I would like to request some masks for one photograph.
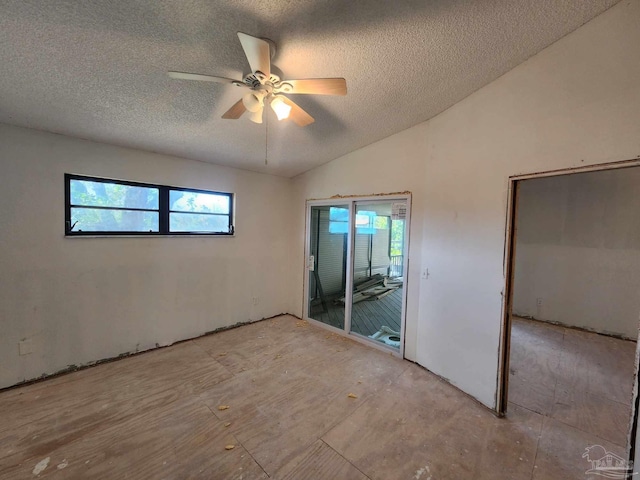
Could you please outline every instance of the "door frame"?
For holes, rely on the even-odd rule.
[[[496,412],[500,417],[507,413],[509,368],[511,335],[511,323],[517,230],[516,225],[518,205],[518,183],[523,180],[549,177],[636,167],[640,167],[640,158],[629,160],[554,170],[510,176],[508,180],[507,207],[505,226],[505,236],[503,266],[503,271],[505,282],[503,291],[501,333],[499,351],[499,365],[497,379],[496,402]],[[638,337],[635,357],[633,394],[631,406],[632,411],[628,433],[628,450],[630,460],[634,460],[636,445],[636,439],[640,401],[638,380],[640,376],[640,339]]]
[[[302,319],[341,335],[400,358],[404,358],[406,321],[406,310],[408,286],[408,279],[411,214],[411,193],[403,193],[401,194],[385,194],[365,196],[337,196],[332,198],[307,200],[305,208],[305,241],[303,271],[303,306]],[[398,351],[365,336],[351,331],[352,295],[346,295],[349,285],[353,285],[353,272],[354,268],[353,251],[355,246],[354,223],[356,202],[372,202],[387,203],[395,201],[406,202],[407,206],[403,244],[403,282],[400,339],[400,347]],[[308,262],[311,246],[311,208],[319,206],[334,206],[337,205],[347,205],[349,210],[347,241],[347,263],[345,297],[345,312],[344,329],[340,329],[308,317],[309,298],[309,275]]]

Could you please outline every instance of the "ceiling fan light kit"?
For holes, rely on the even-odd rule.
[[[249,118],[252,122],[258,124],[262,124],[263,122],[263,110],[262,108],[255,112],[251,112]]]
[[[275,45],[271,40],[254,37],[241,32],[237,34],[249,64],[251,71],[242,81],[221,77],[192,73],[172,71],[168,72],[169,77],[176,79],[213,82],[230,84],[251,90],[222,115],[222,119],[239,119],[245,111],[250,112],[249,119],[255,123],[262,123],[265,102],[269,104],[279,120],[290,118],[299,126],[306,126],[314,122],[314,118],[294,102],[282,94],[309,94],[332,95],[346,95],[347,91],[345,78],[332,78],[293,80],[282,81],[279,76],[271,73],[271,59],[275,53]]]
[[[281,96],[274,95],[271,100],[270,105],[279,120],[287,119],[289,117],[292,107],[285,102]]]
[[[242,101],[245,107],[249,112],[254,113],[260,111],[264,105],[264,101],[265,93],[260,91],[251,92],[243,96]]]

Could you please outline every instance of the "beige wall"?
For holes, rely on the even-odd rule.
[[[289,305],[289,285],[286,281],[290,232],[288,223],[290,180],[102,144],[0,124],[0,193],[3,204],[0,213],[0,388],[72,365],[79,365],[128,352],[164,345],[225,326],[286,312]],[[234,192],[236,196],[236,235],[232,238],[208,237],[64,238],[64,172],[138,181]],[[18,341],[31,339],[34,353],[22,356],[18,355]]]
[[[299,287],[290,309],[301,315],[302,300],[304,200],[338,194],[366,194],[410,190],[414,195],[411,234],[406,356],[442,376],[488,406],[495,406],[502,299],[504,285],[503,260],[508,180],[513,175],[631,159],[640,155],[640,1],[634,0],[621,3],[433,119],[294,178],[296,254],[291,273]],[[422,280],[419,271],[428,267],[430,278]]]
[[[587,329],[602,333],[614,334],[633,339],[637,339],[640,311],[640,167],[526,180],[520,183],[518,197],[517,238],[513,310],[515,314]]]

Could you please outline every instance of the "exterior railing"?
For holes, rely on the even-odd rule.
[[[389,268],[389,277],[403,277],[403,266],[404,262],[403,259],[403,255],[397,255],[395,256],[391,256],[390,259],[391,260]]]

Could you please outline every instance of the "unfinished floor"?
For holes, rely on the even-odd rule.
[[[292,479],[562,479],[585,479],[586,461],[581,456],[586,446],[597,443],[618,454],[625,454],[615,435],[610,440],[573,426],[567,415],[554,417],[511,403],[507,418],[500,419],[460,391],[420,367],[285,315],[27,386],[0,393],[0,479],[50,478],[241,479],[281,478]],[[592,378],[577,365],[575,381]],[[609,410],[596,412],[605,423],[610,415]],[[583,400],[574,398],[580,412]],[[623,400],[627,391],[618,393]]]
[[[626,446],[631,410],[634,363],[636,343],[575,329],[514,317],[512,324],[512,336],[509,387],[509,401],[543,415],[546,425],[559,422],[584,434],[592,435],[617,445],[621,450]]]

